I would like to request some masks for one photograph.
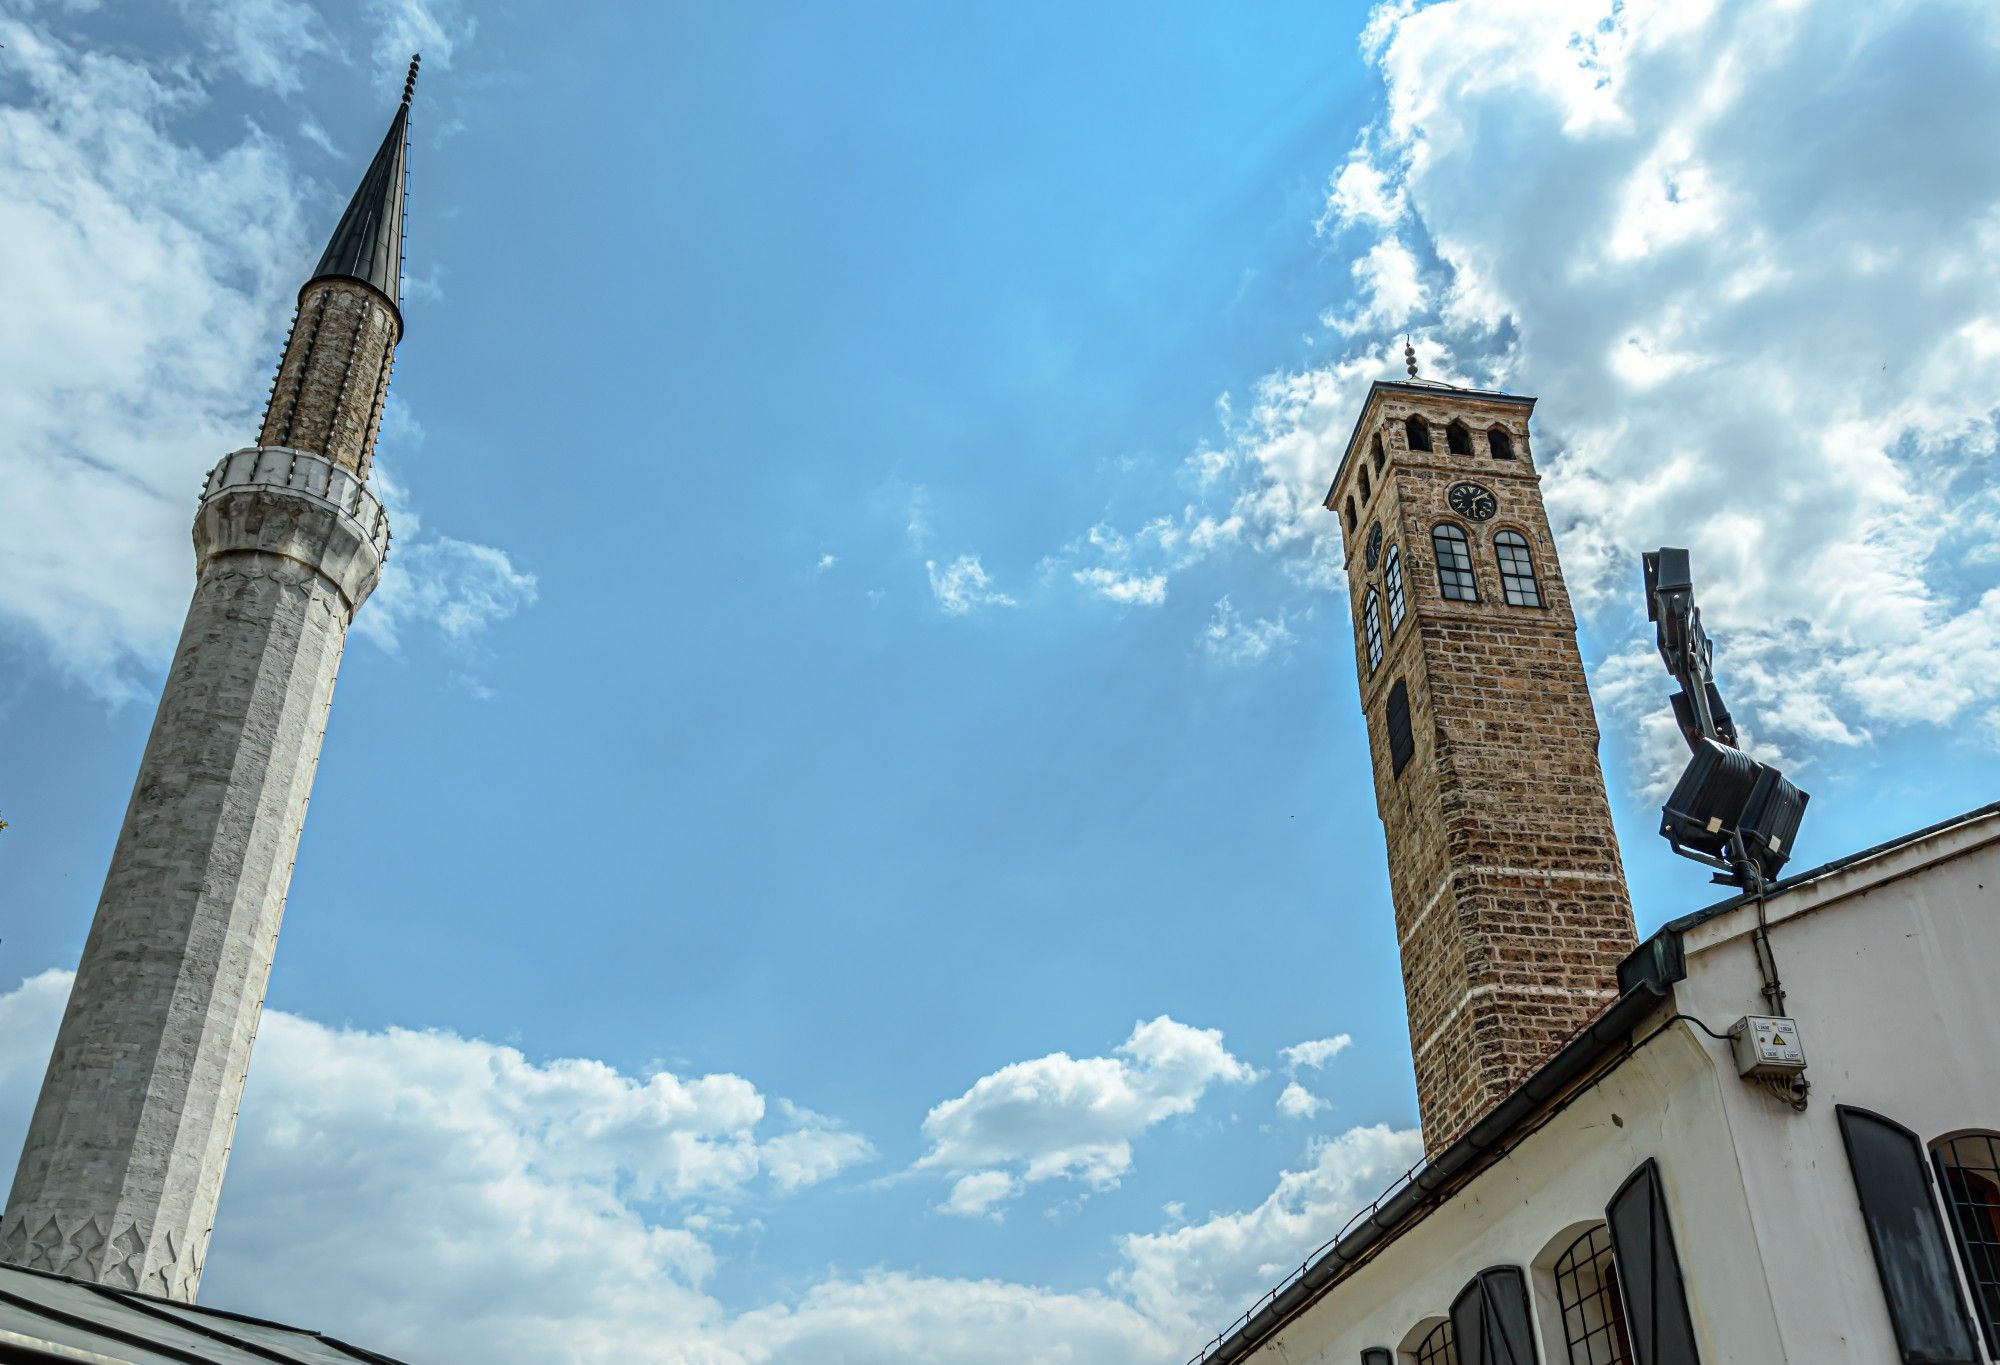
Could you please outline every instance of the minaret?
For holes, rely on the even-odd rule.
[[[1633,920],[1597,754],[1598,731],[1575,636],[1575,623],[1542,500],[1528,426],[1534,399],[1418,381],[1414,353],[1406,348],[1410,380],[1372,385],[1325,503],[1341,515],[1363,705],[1368,724],[1379,813],[1384,824],[1424,1138],[1433,1151],[1457,1138],[1616,995],[1616,966],[1634,944]]]
[[[417,68],[413,59],[400,108],[311,278],[303,287],[257,445],[226,456],[209,475],[193,525],[197,582],[0,1226],[0,1260],[190,1302],[198,1287],[347,628],[375,584],[390,540],[385,512],[366,484],[401,322],[399,300],[407,121]]]

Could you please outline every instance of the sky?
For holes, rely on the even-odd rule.
[[[295,294],[389,119],[410,51],[425,56],[413,122],[403,341],[376,470],[397,533],[389,569],[351,634],[202,1291],[204,1303],[316,1327],[416,1361],[1182,1362],[1420,1155],[1407,1034],[1333,518],[1318,507],[1368,382],[1397,375],[1406,334],[1429,377],[1537,395],[1536,453],[1599,709],[1604,765],[1642,933],[1717,896],[1653,831],[1681,754],[1637,587],[1642,548],[1689,545],[1725,692],[1753,750],[1813,793],[1794,868],[1828,860],[1987,801],[2000,729],[2000,141],[2000,11],[1984,0],[1153,5],[475,5],[458,0],[0,1],[0,903],[0,1162],[18,1149],[192,583],[189,520],[207,468],[252,438]]]

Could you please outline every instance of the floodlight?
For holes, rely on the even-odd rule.
[[[1738,828],[1747,855],[1756,865],[1763,879],[1772,881],[1790,856],[1809,796],[1783,777],[1776,769],[1762,765],[1756,785],[1739,819]]]
[[[1678,853],[1692,849],[1694,856],[1722,867],[1740,819],[1765,769],[1746,754],[1705,736],[1698,739],[1693,756],[1663,810],[1661,831]]]

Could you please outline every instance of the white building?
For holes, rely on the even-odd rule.
[[[1770,1083],[1741,1078],[1727,1033],[1738,1018],[1769,1013],[1753,939],[1758,905],[1742,896],[1667,924],[1623,963],[1617,1001],[1455,1143],[1432,1156],[1198,1357],[1203,1365],[1531,1365],[1731,1365],[2000,1361],[2000,868],[2000,803],[1776,884],[1763,904],[1773,952],[1807,1063],[1803,1109]]]

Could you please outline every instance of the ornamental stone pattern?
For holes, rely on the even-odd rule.
[[[364,478],[368,473],[393,366],[393,354],[401,326],[398,314],[374,288],[354,280],[327,279],[310,282],[303,291],[268,403],[258,444],[317,452]]]
[[[1371,396],[1350,459],[1328,501],[1342,516],[1362,702],[1367,718],[1379,812],[1384,825],[1425,1143],[1433,1152],[1453,1142],[1616,997],[1616,968],[1635,942],[1630,904],[1597,756],[1598,730],[1575,638],[1575,623],[1532,462],[1525,401],[1500,402],[1440,387],[1432,394],[1389,389]],[[1430,530],[1448,520],[1467,532],[1480,600],[1447,602],[1440,593]],[[1508,606],[1502,590],[1493,537],[1505,529],[1519,532],[1531,547],[1543,607]],[[1370,572],[1362,549],[1375,524],[1401,553],[1407,615],[1391,629],[1381,562]],[[1398,680],[1407,686],[1414,754],[1399,776],[1393,771],[1385,714],[1388,694]],[[1499,512],[1481,524],[1448,509],[1447,489],[1474,481],[1495,494]],[[1370,586],[1380,594],[1385,651],[1371,671],[1361,616]],[[1414,413],[1430,423],[1433,451],[1409,448],[1404,420]],[[1449,453],[1446,427],[1456,418],[1472,433],[1471,454]],[[1512,459],[1492,456],[1485,433],[1497,424],[1512,437]],[[1357,513],[1352,528],[1344,520],[1350,497]],[[1360,494],[1364,467],[1372,496]]]

